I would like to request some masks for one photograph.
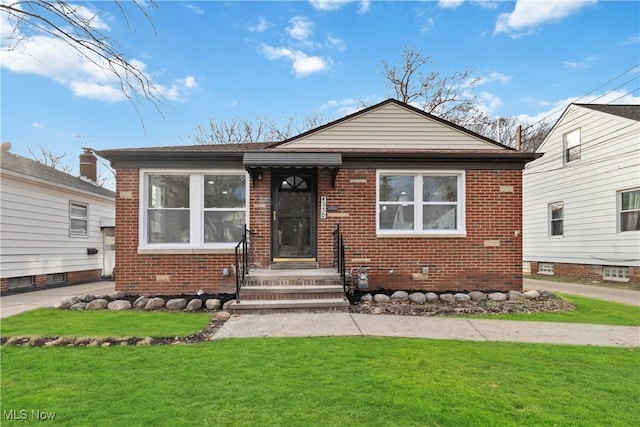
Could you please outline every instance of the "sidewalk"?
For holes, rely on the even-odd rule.
[[[401,316],[339,313],[282,313],[284,314],[244,315],[230,318],[215,335],[213,339],[272,337],[362,336],[374,336],[479,341],[515,342],[640,348],[640,327],[544,322],[513,321],[443,317]]]
[[[0,318],[3,318],[38,308],[47,307],[52,307],[61,297],[83,296],[88,294],[97,295],[109,295],[114,293],[114,281],[101,281],[91,283],[53,288],[37,291],[28,292],[0,297]]]

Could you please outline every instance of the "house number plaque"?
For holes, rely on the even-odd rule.
[[[327,213],[327,197],[325,196],[321,196],[320,214],[320,218],[322,219],[326,219]]]

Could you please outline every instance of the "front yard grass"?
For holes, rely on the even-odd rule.
[[[243,339],[216,341],[192,345],[129,347],[0,347],[3,426],[9,410],[55,412],[54,425],[263,426],[617,426],[640,425],[640,351],[636,349],[358,337],[333,337],[329,338]]]
[[[574,303],[576,307],[575,310],[556,312],[540,312],[528,313],[506,314],[487,316],[466,316],[474,318],[487,318],[492,319],[513,320],[555,322],[619,325],[636,326],[640,326],[640,307],[610,302],[570,295],[557,294],[559,296]]]
[[[198,332],[205,328],[211,318],[210,313],[158,312],[128,311],[77,311],[48,309],[44,308],[23,313],[3,319],[0,324],[1,336],[54,336],[77,337],[162,337],[185,336]]]

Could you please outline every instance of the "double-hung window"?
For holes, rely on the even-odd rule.
[[[576,161],[581,159],[581,134],[580,129],[576,129],[572,131],[567,133],[563,135],[564,149],[565,156],[564,157],[565,163]]]
[[[248,184],[245,171],[222,171],[187,172],[141,171],[141,207],[140,246],[144,248],[226,248],[231,247],[241,239],[248,216],[247,205]]]
[[[563,236],[564,203],[562,202],[550,203],[548,208],[549,214],[549,236]]]
[[[464,179],[465,175],[463,171],[423,171],[417,172],[395,171],[378,171],[377,188],[377,231],[379,235],[392,234],[460,234],[465,233],[464,212]]]
[[[640,188],[618,192],[619,229],[621,232],[632,231],[636,231],[640,230]]]
[[[88,236],[88,205],[80,203],[74,202],[70,202],[69,207],[69,232],[70,236]]]

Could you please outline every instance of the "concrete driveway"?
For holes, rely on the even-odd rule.
[[[5,296],[0,297],[0,318],[11,316],[22,312],[44,307],[52,307],[61,297],[82,296],[89,294],[94,295],[110,295],[114,293],[115,282],[111,281],[101,281],[86,284],[67,286],[23,293]]]

